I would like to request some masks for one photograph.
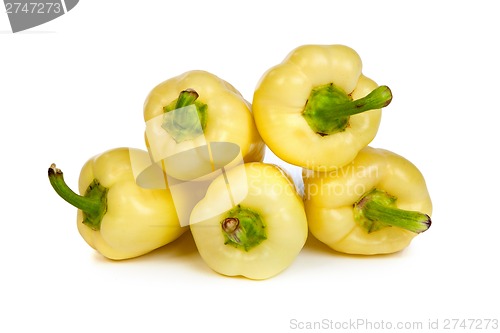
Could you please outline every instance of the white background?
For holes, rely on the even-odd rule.
[[[6,13],[0,13],[0,120],[2,210],[0,236],[0,332],[183,332],[199,330],[243,332],[296,332],[290,321],[309,322],[327,320],[338,322],[361,319],[376,322],[421,322],[426,330],[429,320],[464,319],[500,319],[499,254],[500,218],[498,212],[499,77],[500,67],[498,7],[494,1],[215,1],[82,1],[65,16],[27,31],[12,35]],[[142,105],[149,90],[163,80],[192,69],[205,69],[232,83],[250,101],[260,76],[300,44],[338,44],[353,46],[363,60],[363,72],[378,83],[391,86],[395,99],[384,111],[380,131],[371,145],[395,151],[412,161],[425,175],[434,206],[432,227],[400,254],[367,258],[338,255],[311,237],[294,263],[284,273],[265,281],[223,277],[210,270],[201,260],[189,233],[174,243],[141,258],[120,262],[107,261],[85,244],[76,230],[76,210],[60,199],[51,189],[46,175],[49,164],[55,161],[63,170],[70,186],[76,188],[79,171],[86,159],[107,149],[122,146],[144,148]]]

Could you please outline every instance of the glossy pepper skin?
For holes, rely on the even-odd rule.
[[[171,242],[176,239],[188,229],[180,226],[169,190],[161,189],[152,190],[143,188],[136,183],[133,170],[133,163],[139,164],[146,163],[150,160],[147,152],[141,150],[129,148],[117,148],[102,153],[88,160],[82,168],[79,179],[79,189],[80,195],[71,191],[64,182],[63,173],[53,165],[49,168],[49,178],[56,192],[67,201],[79,208],[77,214],[77,226],[79,232],[87,244],[109,259],[118,260],[133,258],[147,253]]]
[[[365,147],[350,164],[338,170],[325,173],[303,170],[305,207],[311,233],[319,240],[335,250],[343,253],[368,255],[398,252],[407,247],[415,236],[429,228],[431,223],[432,204],[424,178],[416,166],[406,159],[390,151]]]
[[[265,146],[256,128],[252,112],[251,104],[244,99],[240,92],[227,82],[211,73],[199,70],[193,70],[169,79],[155,86],[148,95],[144,104],[144,119],[147,124],[146,143],[150,152],[156,160],[211,142],[227,142],[237,144],[241,150],[241,156],[245,162],[262,161],[264,156]],[[166,122],[166,114],[194,104],[199,116],[189,117],[188,110],[176,113],[177,117],[170,122]]]
[[[225,177],[221,175],[211,183],[205,197],[193,209],[190,221],[190,228],[200,255],[209,267],[221,274],[229,276],[242,276],[252,279],[262,280],[275,276],[290,266],[304,245],[308,234],[307,222],[302,200],[289,177],[279,168],[270,164],[255,162],[239,166],[229,171]],[[227,184],[229,184],[231,194],[228,195]],[[238,200],[231,202],[230,197]]]
[[[338,168],[352,161],[358,152],[372,141],[378,130],[381,117],[381,108],[388,105],[392,99],[392,95],[388,87],[384,86],[379,87],[375,82],[362,74],[362,63],[360,57],[353,49],[343,45],[303,45],[290,52],[283,62],[269,69],[262,77],[255,90],[253,100],[253,108],[257,127],[262,137],[271,150],[284,161],[295,165],[314,170],[326,171]]]

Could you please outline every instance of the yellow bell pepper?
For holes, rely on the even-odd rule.
[[[166,160],[170,169],[166,170],[169,174],[181,179],[190,180],[206,174],[206,170],[200,171],[201,166],[206,165],[204,150],[196,148],[207,147],[212,143],[222,142],[237,145],[240,150],[239,156],[244,162],[263,161],[265,146],[255,126],[251,106],[231,84],[208,72],[199,70],[193,70],[169,79],[159,84],[151,90],[144,104],[144,119],[146,123],[145,143],[155,162]]]
[[[362,74],[362,64],[359,55],[351,48],[341,45],[304,45],[295,49],[278,65],[268,70],[261,79],[256,88],[253,99],[253,107],[256,125],[262,137],[271,150],[284,161],[295,165],[314,170],[328,171],[342,166],[352,161],[358,152],[372,141],[378,130],[381,117],[381,108],[388,105],[392,99],[391,90],[386,86],[379,86],[372,80]]]
[[[182,228],[179,223],[169,189],[156,189],[152,190],[143,188],[136,183],[135,175],[134,167],[138,168],[149,163],[150,158],[148,153],[139,149],[125,148],[117,148],[105,152],[92,158],[85,163],[81,171],[79,181],[79,189],[80,195],[72,191],[65,182],[62,171],[53,164],[48,170],[49,180],[55,191],[65,200],[77,208],[77,225],[79,233],[90,246],[107,258],[117,260],[132,258],[142,255],[173,241],[186,231],[187,227]]]
[[[201,257],[211,269],[221,274],[229,276],[242,276],[252,279],[266,279],[276,275],[284,270],[292,263],[303,247],[308,234],[307,222],[302,200],[291,180],[280,168],[270,164],[256,162],[238,166],[221,175],[211,183],[204,198],[194,207],[190,219],[190,228]]]
[[[309,170],[303,170],[305,208],[311,233],[319,240],[337,251],[352,254],[362,254],[367,255],[397,252],[407,247],[416,235],[427,230],[431,224],[432,204],[424,178],[416,166],[404,158],[390,151],[365,147],[351,163],[338,170],[323,173]]]

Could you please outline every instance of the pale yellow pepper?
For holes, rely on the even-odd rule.
[[[226,81],[209,72],[198,70],[189,71],[160,83],[151,90],[144,103],[144,119],[146,123],[146,130],[145,137],[147,147],[155,162],[166,160],[170,167],[167,173],[172,174],[178,178],[186,180],[192,180],[207,173],[202,165],[210,164],[210,160],[206,161],[207,157],[197,155],[207,155],[204,150],[199,148],[215,143],[233,144],[239,148],[241,154],[237,156],[245,162],[263,161],[265,151],[265,145],[256,128],[252,112],[251,104],[245,100],[239,91]]]
[[[368,255],[398,252],[407,247],[415,236],[429,228],[431,223],[432,204],[424,177],[414,164],[402,157],[390,151],[365,147],[351,163],[340,169],[324,173],[307,170],[303,170],[305,207],[311,233],[319,240],[335,250],[343,253]]]
[[[290,266],[304,246],[308,233],[307,221],[302,200],[290,178],[279,167],[269,164],[255,162],[238,166],[215,179],[210,185],[205,196],[193,209],[190,220],[190,228],[200,255],[209,267],[221,274],[229,276],[242,276],[252,279],[265,279],[275,276]]]
[[[378,130],[381,117],[381,108],[388,105],[393,97],[387,86],[379,86],[372,80],[362,74],[362,63],[360,57],[353,49],[343,45],[304,45],[295,49],[279,64],[268,70],[261,79],[256,88],[253,99],[253,108],[257,127],[262,137],[270,149],[280,158],[289,163],[310,169],[324,171],[335,169],[352,161],[358,152],[372,141]]]
[[[148,165],[150,158],[148,153],[139,149],[127,148],[118,148],[107,151],[88,160],[81,170],[79,181],[79,194],[72,191],[65,183],[62,171],[53,164],[48,171],[49,179],[56,192],[66,201],[78,208],[77,217],[77,229],[87,244],[109,259],[119,260],[133,258],[147,253],[171,242],[184,233],[189,228],[180,226],[169,189],[146,189],[138,185],[135,178],[134,165]]]

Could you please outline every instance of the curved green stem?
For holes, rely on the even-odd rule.
[[[397,198],[384,191],[377,189],[373,189],[356,202],[354,206],[354,215],[355,221],[365,229],[369,233],[391,226],[402,228],[415,233],[420,233],[426,231],[431,225],[431,219],[429,215],[420,212],[414,211],[403,210],[396,207],[396,202]]]
[[[311,92],[303,112],[303,116],[308,123],[312,130],[321,135],[328,135],[343,131],[347,128],[350,116],[371,110],[382,108],[390,104],[392,97],[392,93],[388,86],[380,86],[375,89],[366,96],[360,99],[354,100],[340,88],[332,84],[328,84],[314,88]]]
[[[162,126],[163,129],[168,132],[177,143],[188,140],[191,140],[203,134],[207,123],[207,105],[198,101],[199,94],[194,89],[186,89],[179,94],[179,97],[168,105],[164,107],[164,116]]]
[[[83,212],[84,218],[83,223],[85,224],[94,230],[99,230],[102,219],[107,210],[107,195],[108,189],[104,187],[95,179],[88,187],[84,196],[79,195],[69,188],[64,179],[62,171],[52,164],[48,170],[48,174],[49,180],[53,188],[60,197]]]
[[[233,246],[246,252],[258,245],[267,238],[267,236],[264,223],[258,213],[248,208],[244,208],[238,205],[230,211],[228,213],[225,218],[221,222],[221,229],[224,236],[225,242],[224,244]]]

